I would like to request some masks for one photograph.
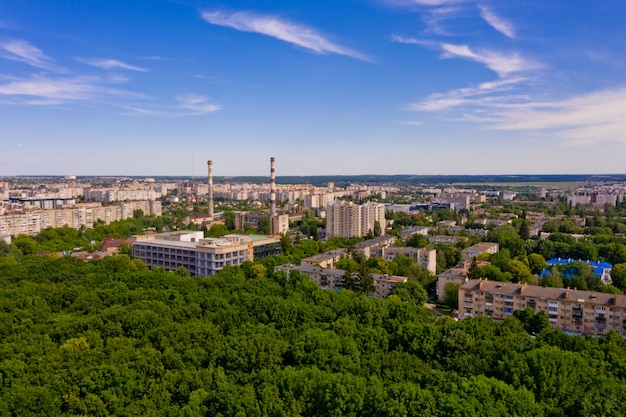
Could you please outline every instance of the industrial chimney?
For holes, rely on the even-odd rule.
[[[208,160],[208,215],[211,221],[214,217],[214,212],[213,189],[213,167],[212,160]]]
[[[270,189],[270,217],[276,216],[276,194],[275,171],[275,158],[272,156],[270,160],[271,164]]]

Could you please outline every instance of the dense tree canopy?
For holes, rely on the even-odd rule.
[[[625,413],[626,344],[618,336],[587,340],[546,330],[523,317],[497,322],[482,318],[454,322],[448,318],[437,318],[419,307],[426,295],[417,283],[398,286],[389,300],[378,300],[343,290],[338,293],[321,291],[307,278],[295,273],[287,280],[284,274],[263,270],[263,265],[255,263],[242,268],[228,267],[212,278],[196,278],[161,270],[147,271],[142,264],[122,255],[87,263],[68,257],[24,257],[0,257],[0,384],[0,410],[3,415],[148,415],[177,416],[200,415],[368,416],[381,415],[416,416],[497,416],[619,415]],[[534,340],[525,329],[543,329]],[[600,401],[607,394],[611,402]]]

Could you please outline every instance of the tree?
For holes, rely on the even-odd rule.
[[[221,218],[224,222],[227,228],[231,231],[235,229],[235,221],[236,213],[232,211],[222,212],[222,216]]]
[[[189,277],[190,275],[190,274],[186,268],[182,266],[179,266],[175,272],[176,275],[183,277]]]
[[[118,245],[118,254],[124,254],[130,256],[132,256],[132,247],[125,243],[120,243],[122,244]]]
[[[468,273],[467,275],[468,279],[472,280],[476,279],[481,278],[481,272],[480,268],[476,259],[476,257],[474,257],[471,261],[470,265],[468,269]]]
[[[520,261],[516,259],[509,261],[507,268],[507,272],[510,272],[512,276],[512,282],[519,283],[527,283],[532,276],[530,270],[527,265]]]
[[[522,310],[518,310],[514,311],[513,316],[522,322],[524,328],[529,334],[536,335],[541,333],[542,331],[551,327],[549,319],[545,311],[541,310],[535,314],[535,311],[530,307],[525,308],[527,309]]]
[[[612,285],[622,290],[626,290],[626,263],[621,263],[613,265],[611,272]]]
[[[230,231],[226,225],[217,223],[212,225],[208,231],[207,236],[209,237],[218,238],[230,233]]]
[[[375,237],[381,236],[382,232],[381,226],[379,222],[380,221],[375,221],[374,224],[374,228],[373,233]]]
[[[270,232],[270,221],[268,217],[261,217],[258,222],[258,226],[257,229],[259,233],[264,234],[269,234]]]
[[[423,306],[427,299],[428,295],[426,291],[419,283],[411,281],[407,281],[405,282],[396,284],[392,289],[389,296],[394,296],[398,297],[401,301],[414,304],[419,306]]]
[[[284,255],[289,255],[292,247],[291,237],[284,235],[280,238],[281,249],[281,253]]]
[[[541,285],[548,287],[559,288],[563,288],[564,286],[563,280],[563,276],[557,267],[553,267],[546,275],[544,275],[540,281]]]
[[[358,282],[355,276],[356,273],[345,269],[344,273],[343,284],[342,288],[353,291],[357,291],[358,289]]]
[[[528,262],[528,266],[532,274],[540,274],[542,270],[547,267],[547,263],[544,257],[540,254],[536,253],[531,253],[527,258]]]
[[[520,224],[519,235],[521,239],[526,240],[530,239],[530,232],[529,221],[524,219]]]
[[[444,304],[453,309],[459,309],[458,300],[458,292],[461,284],[450,282],[445,284],[444,289],[445,298],[444,299]]]
[[[360,268],[358,273],[359,277],[359,284],[357,288],[359,292],[365,294],[369,294],[375,290],[374,280],[372,274],[369,270],[365,264],[362,264]]]

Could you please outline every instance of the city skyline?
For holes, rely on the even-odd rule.
[[[55,2],[36,0],[27,2],[11,1],[0,3],[0,121],[2,128],[0,175],[205,175],[207,159],[213,160],[216,177],[239,175],[267,176],[270,156],[276,156],[276,175],[316,175],[583,174],[625,173],[621,157],[626,150],[626,59],[620,54],[626,44],[626,6],[617,1],[593,3],[507,1],[439,0],[366,0],[350,2],[261,2],[234,0],[226,4],[211,1]]]

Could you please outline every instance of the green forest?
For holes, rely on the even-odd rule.
[[[489,416],[626,416],[626,342],[613,333],[603,339],[569,336],[546,328],[535,337],[526,332],[524,323],[512,316],[501,322],[480,318],[455,321],[448,317],[438,317],[422,307],[393,296],[381,301],[345,290],[336,293],[319,290],[311,280],[294,272],[289,278],[268,268],[261,276],[252,269],[228,267],[214,277],[198,278],[162,270],[148,271],[143,264],[123,254],[87,263],[70,257],[4,254],[0,259],[0,416]]]

